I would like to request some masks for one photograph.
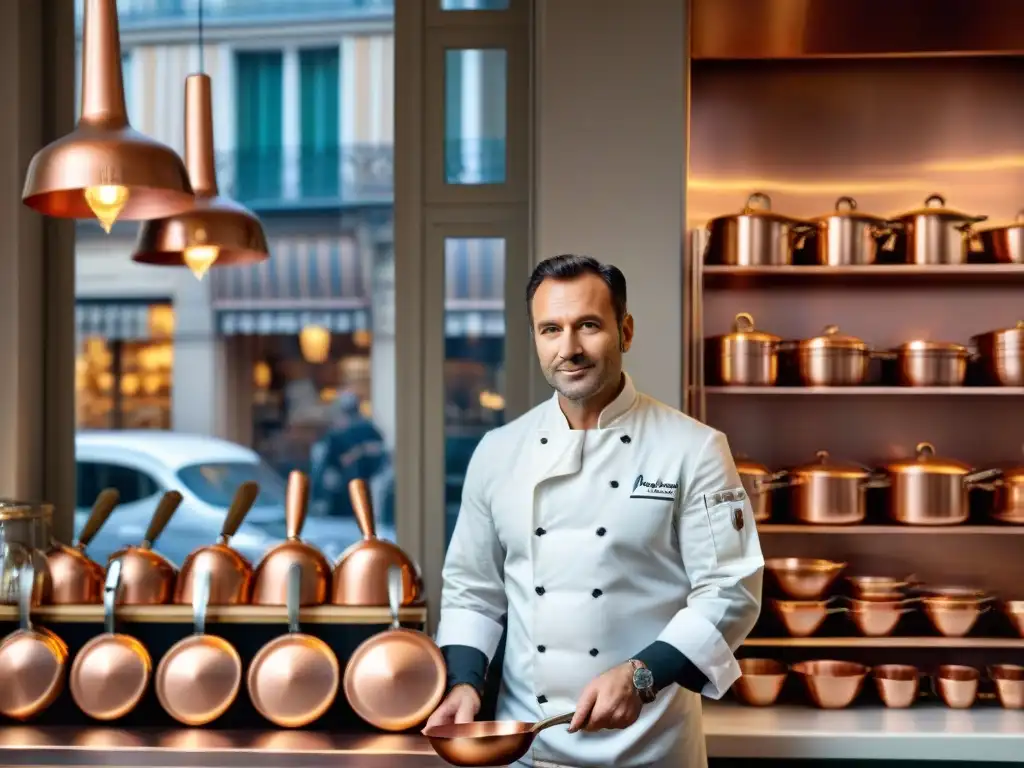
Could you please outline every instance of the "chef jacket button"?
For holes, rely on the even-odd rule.
[[[617,488],[619,485],[618,481],[613,480],[611,481],[610,482],[610,487],[615,488]]]
[[[547,703],[547,699],[545,695],[540,695],[536,698],[539,704],[543,704]]]
[[[538,645],[537,648],[538,652],[543,653],[546,651],[546,647],[543,645]]]
[[[544,437],[540,438],[540,443],[543,444],[547,444],[548,442],[548,438]]]
[[[607,532],[605,528],[603,527],[599,527],[596,531],[596,535],[600,536],[604,536]]]
[[[537,586],[535,589],[536,594],[540,596],[544,595],[546,590],[543,586]]]
[[[620,439],[623,444],[628,444],[632,441],[629,435],[622,435]]]
[[[592,657],[596,657],[597,656],[599,652],[597,648],[594,648],[590,649],[589,653]]]
[[[535,531],[535,535],[540,536],[544,535],[547,531],[541,527],[538,527]]]
[[[594,589],[592,592],[592,597],[596,598],[600,597],[603,593],[602,590],[598,589]]]

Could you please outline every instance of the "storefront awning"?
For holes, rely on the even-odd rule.
[[[223,335],[283,335],[298,334],[305,326],[314,325],[324,327],[334,333],[350,333],[360,330],[370,330],[370,312],[365,309],[339,309],[322,311],[312,310],[261,310],[257,311],[231,310],[218,312],[218,331]]]
[[[79,338],[97,337],[112,341],[122,341],[143,340],[151,338],[150,311],[154,304],[167,304],[167,300],[134,300],[78,299],[76,303],[76,331]]]

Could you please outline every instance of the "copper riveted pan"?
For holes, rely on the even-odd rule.
[[[434,726],[424,731],[434,751],[449,764],[456,766],[506,766],[519,760],[528,752],[536,736],[540,731],[553,726],[571,723],[574,713],[568,713],[533,723],[510,721],[482,721]]]
[[[292,565],[299,564],[301,577],[300,605],[319,605],[325,602],[331,577],[331,566],[323,554],[315,547],[300,540],[301,531],[306,515],[309,491],[309,481],[306,475],[298,471],[293,471],[289,474],[286,496],[285,520],[287,540],[270,549],[256,566],[253,578],[252,603],[266,605],[286,605],[290,594],[290,576]]]
[[[119,501],[119,492],[113,488],[107,488],[99,494],[74,547],[55,542],[55,546],[47,553],[52,585],[52,603],[59,605],[97,604],[101,602],[104,582],[104,568],[86,555],[85,548],[107,520]]]
[[[134,637],[116,632],[115,613],[123,570],[121,560],[113,560],[108,567],[104,593],[105,632],[89,640],[82,648],[74,660],[70,676],[70,686],[72,697],[81,711],[96,720],[109,721],[119,719],[133,710],[147,690],[152,672],[152,659],[144,645]]]
[[[446,668],[443,656],[431,638],[421,632],[401,627],[399,617],[404,577],[401,566],[393,565],[387,570],[387,582],[392,618],[391,628],[364,641],[351,656],[345,670],[343,685],[346,697],[352,708],[367,723],[388,731],[402,731],[420,724],[427,719],[443,698],[446,682]]]
[[[1014,327],[992,331],[976,335],[971,339],[977,350],[984,376],[990,384],[997,386],[1024,387],[1024,320],[1019,320]]]
[[[173,595],[177,573],[176,567],[163,556],[152,549],[153,543],[161,534],[182,501],[182,494],[172,490],[165,493],[159,502],[140,546],[127,548],[114,553],[108,560],[112,563],[115,559],[121,562],[121,586],[120,603],[127,605],[149,605],[169,603]]]
[[[709,384],[731,386],[775,386],[778,376],[778,348],[781,341],[780,337],[756,329],[752,315],[744,312],[736,315],[731,333],[708,338],[705,343],[705,364]]]
[[[15,720],[27,720],[47,709],[59,696],[65,686],[65,671],[68,658],[68,647],[58,636],[46,629],[34,629],[30,618],[35,582],[33,570],[29,565],[19,571],[19,605],[20,627],[0,642],[0,714]]]
[[[324,714],[335,700],[339,686],[340,664],[333,651],[323,640],[301,632],[299,623],[300,603],[303,576],[301,563],[293,562],[288,569],[286,583],[289,632],[269,642],[258,651],[249,668],[247,679],[247,685],[251,700],[256,710],[269,721],[281,727],[296,728],[308,725]]]
[[[253,568],[250,562],[228,544],[254,503],[259,493],[259,484],[248,480],[239,486],[224,521],[218,542],[191,553],[182,565],[175,588],[174,602],[180,604],[192,604],[193,573],[197,570],[207,570],[213,575],[207,602],[214,605],[245,604],[249,602],[251,595]]]
[[[333,572],[333,585],[331,603],[339,605],[362,606],[384,606],[390,603],[389,571],[392,566],[398,566],[401,574],[401,605],[409,605],[420,599],[422,591],[422,578],[418,567],[402,549],[390,542],[376,537],[373,511],[367,485],[363,479],[354,479],[349,484],[348,488],[356,519],[364,538],[347,549],[339,558]]]
[[[206,614],[211,592],[212,571],[208,568],[201,566],[191,572],[194,615],[194,634],[179,641],[163,656],[157,668],[155,682],[157,696],[163,708],[175,719],[185,725],[194,727],[210,723],[222,715],[236,699],[242,681],[242,660],[236,649],[222,637],[205,633]]]

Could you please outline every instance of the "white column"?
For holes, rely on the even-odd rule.
[[[485,79],[485,51],[477,49],[460,51],[461,66],[460,71],[461,120],[460,131],[462,154],[462,173],[461,182],[467,184],[476,184],[484,181],[482,158],[485,135],[484,97]]]
[[[301,138],[301,95],[299,51],[296,46],[284,48],[283,57],[283,111],[282,140],[284,152],[283,175],[283,195],[285,199],[298,199],[300,190],[300,161],[299,150]]]
[[[371,401],[373,409],[373,421],[380,430],[389,449],[393,450],[395,445],[397,381],[395,366],[395,270],[393,242],[381,243],[366,226],[361,226],[357,234],[360,254],[369,252],[372,256],[368,261],[372,265],[371,284],[372,339],[371,352]]]
[[[175,331],[172,389],[172,430],[179,432],[206,435],[217,435],[221,429],[218,412],[218,387],[225,386],[210,294],[211,281],[208,277],[198,282],[187,270],[174,275],[177,284],[174,293]]]

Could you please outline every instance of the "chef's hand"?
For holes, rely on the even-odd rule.
[[[579,730],[594,731],[605,729],[623,729],[633,724],[638,719],[642,706],[642,702],[633,684],[633,666],[628,662],[609,670],[590,682],[579,697],[574,717],[569,726],[570,734]]]
[[[465,684],[455,685],[427,721],[424,729],[435,726],[473,722],[481,706],[481,699],[477,692],[471,685]]]

